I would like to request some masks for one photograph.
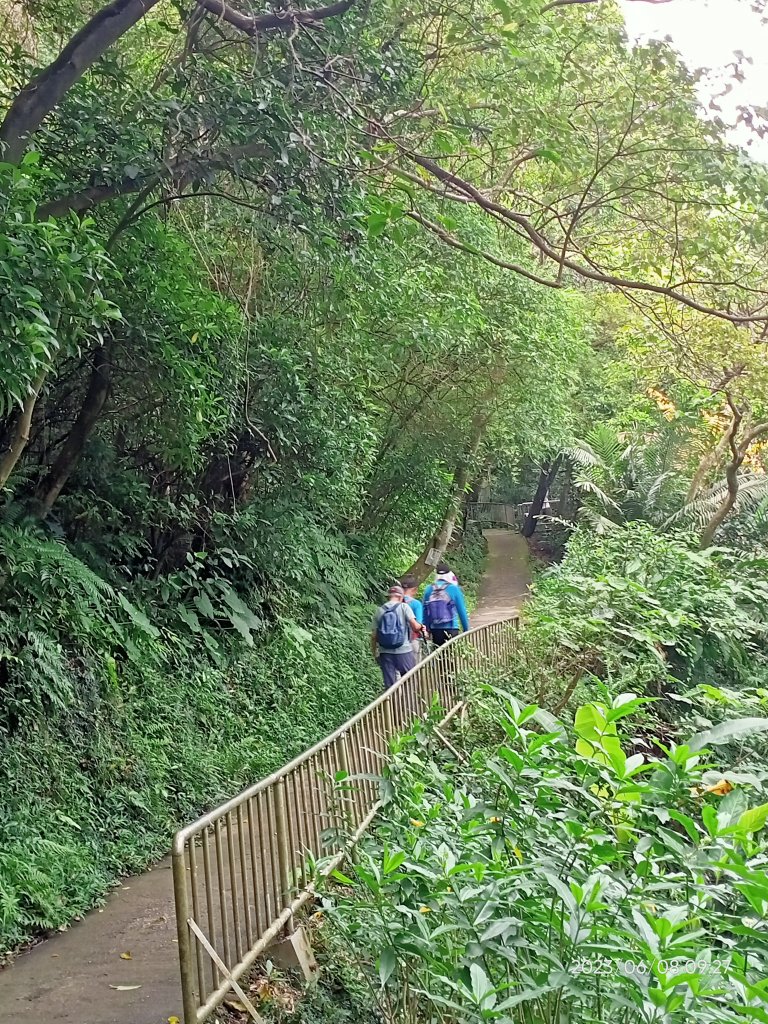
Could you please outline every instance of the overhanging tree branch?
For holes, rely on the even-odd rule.
[[[561,7],[575,5],[594,4],[600,2],[600,0],[553,0],[542,8],[542,13],[545,13],[553,9]],[[635,2],[656,3],[664,3],[671,2],[671,0],[635,0]]]
[[[519,263],[506,261],[460,241],[439,225],[412,209],[406,214],[409,218],[422,225],[448,245],[468,254],[476,256],[501,268],[509,270],[544,286],[557,288],[562,286],[556,281],[541,277],[530,271]]]
[[[157,4],[160,0],[114,0],[99,11],[74,35],[56,58],[38,75],[27,83],[14,98],[0,127],[0,145],[4,146],[2,160],[14,164],[20,161],[31,137],[51,111],[57,107],[67,92],[105,52]]]
[[[20,161],[31,138],[45,119],[60,103],[71,87],[127,32],[161,0],[113,0],[102,8],[75,34],[52,62],[21,89],[12,102],[0,127],[0,145],[3,161],[16,164]],[[201,7],[249,36],[272,31],[294,31],[301,26],[315,25],[331,17],[345,13],[357,0],[343,0],[331,5],[309,10],[286,9],[282,11],[254,16],[245,15],[219,0],[200,0]]]
[[[124,178],[112,184],[87,188],[41,205],[38,209],[38,219],[62,216],[71,211],[81,213],[105,202],[127,195],[149,190],[164,181],[192,182],[213,171],[233,171],[239,162],[268,156],[271,151],[262,141],[251,142],[212,153],[177,159],[149,173],[131,178]]]
[[[299,26],[312,26],[329,18],[343,14],[353,6],[356,0],[340,0],[336,3],[323,7],[304,11],[289,8],[269,14],[253,16],[245,15],[220,0],[198,0],[200,7],[247,35],[254,35],[272,30],[290,31]]]
[[[712,307],[673,287],[623,277],[569,257],[554,247],[526,216],[492,199],[469,182],[438,164],[433,160],[399,145],[401,153],[451,189],[445,193],[446,200],[452,201],[452,192],[471,197],[478,206],[497,220],[512,225],[529,239],[531,243],[559,269],[563,268],[582,278],[624,290],[639,291],[664,296],[700,312],[735,324],[768,323],[768,312],[734,313],[729,310]],[[441,230],[437,237],[457,248],[467,248],[458,238]],[[474,253],[500,266],[498,258],[484,250],[476,249]],[[540,278],[538,282],[551,287],[560,287],[560,280]]]

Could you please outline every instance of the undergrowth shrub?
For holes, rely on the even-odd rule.
[[[726,785],[723,745],[768,730],[768,719],[735,720],[648,755],[627,753],[633,747],[626,724],[648,701],[629,693],[580,707],[572,730],[532,705],[522,708],[510,694],[486,688],[487,718],[496,720],[496,743],[470,729],[457,743],[463,753],[458,760],[427,726],[402,739],[383,785],[384,808],[374,832],[363,841],[355,862],[333,876],[323,899],[329,927],[375,995],[384,1024],[481,1024],[601,1024],[615,1021],[649,1024],[735,1024],[768,1018],[764,967],[768,953],[768,871],[766,772],[744,773]]]
[[[341,723],[374,696],[380,683],[368,646],[371,583],[370,564],[362,568],[340,536],[314,529],[281,579],[272,563],[274,586],[263,600],[237,578],[244,566],[226,566],[226,548],[213,569],[195,558],[171,580],[114,586],[37,526],[18,524],[0,527],[0,600],[6,611],[0,622],[0,948],[5,951],[40,931],[63,926],[98,901],[116,876],[140,869],[167,850],[175,827],[277,767]],[[211,616],[200,613],[194,600],[207,593],[217,603]],[[165,606],[159,590],[170,587]]]
[[[180,567],[156,577],[110,571],[98,546],[74,546],[82,558],[38,524],[6,510],[0,529],[0,692],[0,953],[43,931],[63,926],[98,902],[116,877],[142,868],[168,850],[173,830],[205,809],[275,769],[336,728],[377,694],[381,681],[369,649],[371,605],[389,571],[371,538],[346,539],[300,510],[263,504],[258,511],[218,517],[209,527],[216,535],[212,553],[188,552]],[[471,585],[479,576],[485,547],[477,536],[456,563]]]
[[[538,678],[549,672],[551,685],[537,695],[555,705],[563,694],[581,680],[597,679],[611,683],[617,689],[638,689],[659,695],[680,693],[699,683],[743,687],[765,672],[766,606],[768,587],[765,561],[724,548],[698,550],[695,538],[685,535],[659,535],[647,524],[633,523],[598,536],[582,528],[572,536],[565,559],[541,575],[525,612],[524,656]]]

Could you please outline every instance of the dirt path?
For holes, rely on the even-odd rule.
[[[0,1024],[167,1024],[170,1017],[182,1017],[170,863],[167,859],[140,876],[129,878],[110,895],[104,908],[92,912],[68,930],[36,946],[0,972]],[[471,617],[471,625],[480,625],[512,613],[520,607],[530,580],[526,543],[520,535],[508,530],[487,530],[489,552],[488,567],[480,589],[478,608]],[[130,953],[131,960],[120,959],[122,953]],[[117,986],[139,986],[123,989]]]
[[[519,611],[526,596],[531,579],[527,543],[520,534],[512,530],[490,529],[483,532],[488,545],[488,563],[486,572],[480,587],[477,609],[471,617],[471,626],[483,625]]]

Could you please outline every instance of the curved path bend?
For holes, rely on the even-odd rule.
[[[169,1018],[182,1017],[171,872],[169,857],[144,874],[126,879],[109,896],[104,907],[91,912],[67,930],[37,945],[0,971],[0,1024],[168,1024]],[[509,530],[489,530],[485,532],[489,550],[486,573],[481,584],[477,609],[471,617],[473,625],[485,624],[519,611],[530,581],[527,546],[522,536]],[[131,959],[122,959],[120,954],[130,954]]]

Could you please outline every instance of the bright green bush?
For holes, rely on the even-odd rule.
[[[525,614],[528,625],[526,641],[542,660],[572,666],[626,688],[628,683],[660,694],[684,688],[680,684],[717,683],[742,686],[764,670],[767,588],[764,561],[726,549],[698,550],[694,538],[683,535],[659,535],[647,524],[633,523],[601,535],[578,529],[570,542],[565,560],[541,575]]]
[[[331,884],[324,900],[331,927],[376,995],[383,1021],[401,1024],[481,1024],[593,1024],[617,1021],[650,1024],[725,1024],[768,1019],[764,964],[768,956],[768,891],[765,776],[742,774],[724,786],[721,746],[767,729],[767,719],[738,720],[649,755],[630,754],[632,739],[623,726],[644,702],[630,694],[580,708],[572,731],[548,715],[497,690],[478,698],[496,724],[497,740],[493,747],[479,746],[471,730],[459,747],[472,753],[459,762],[426,729],[402,741],[384,787],[385,804],[380,821],[337,888]]]

